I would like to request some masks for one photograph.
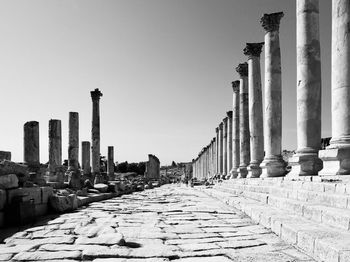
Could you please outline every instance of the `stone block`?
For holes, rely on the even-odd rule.
[[[42,204],[36,204],[35,207],[35,212],[36,216],[42,216],[48,213],[48,204],[46,203]]]
[[[309,191],[318,192],[324,192],[325,190],[324,183],[314,182],[304,182],[302,186],[302,189]]]
[[[106,193],[108,190],[108,185],[101,183],[97,184],[95,184],[94,187],[96,189],[100,192],[102,193]]]
[[[320,206],[314,205],[306,205],[306,203],[303,207],[303,216],[308,219],[318,222],[321,222],[322,220],[322,209]]]
[[[53,188],[51,187],[41,187],[41,193],[42,203],[48,203],[49,197],[53,195]]]
[[[339,262],[346,262],[350,261],[350,251],[341,251],[339,255]]]
[[[335,183],[323,183],[324,185],[324,191],[330,193],[335,193],[336,189],[336,185],[338,184]]]
[[[280,237],[281,235],[282,221],[279,216],[272,216],[271,219],[271,228],[272,232],[273,232]]]
[[[34,204],[40,204],[42,199],[41,198],[41,189],[38,187],[33,187],[31,188],[20,188],[7,190],[7,203],[10,204],[12,203],[12,200],[14,197],[23,196],[23,200],[26,201],[33,199],[34,200]]]
[[[318,196],[317,201],[323,205],[330,206],[330,207],[347,208],[348,198],[349,197],[345,195],[327,194],[323,194]]]
[[[17,176],[14,174],[7,174],[9,175],[4,175],[0,176],[0,188],[5,189],[17,188],[18,186],[18,181],[19,183]]]
[[[75,194],[71,194],[67,196],[62,196],[52,195],[49,199],[49,204],[52,209],[57,212],[62,212],[76,210],[74,209],[78,208],[78,200],[76,195]]]
[[[330,247],[328,243],[328,241],[326,241],[323,239],[316,239],[315,241],[314,252],[314,256],[320,261],[335,262],[339,262],[338,258],[339,256],[339,254],[337,250]]]
[[[341,194],[345,194],[346,192],[347,185],[346,184],[338,183],[337,183],[335,187],[335,193]]]
[[[342,210],[334,208],[324,207],[322,213],[322,223],[328,224],[328,225],[348,230],[350,229],[350,210]]]
[[[0,161],[3,160],[7,160],[11,161],[11,152],[7,151],[0,151]]]
[[[283,223],[281,229],[281,235],[280,237],[285,241],[292,244],[296,244],[297,242],[297,236],[298,230],[294,227],[296,226],[288,223]]]
[[[6,191],[2,189],[0,189],[0,211],[5,207],[7,200]]]

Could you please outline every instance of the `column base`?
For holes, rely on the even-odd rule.
[[[261,164],[260,165],[261,170],[262,168],[262,172],[260,176],[261,178],[266,177],[278,177],[285,176],[286,172],[286,163],[283,159],[282,156],[277,156],[275,157],[265,158]]]
[[[239,168],[232,168],[230,171],[231,179],[234,179],[238,177],[238,174],[237,169]]]
[[[261,173],[262,175],[262,170],[259,165],[260,164],[255,163],[254,164],[250,164],[247,169],[248,171],[247,178],[256,178],[260,177]]]
[[[316,176],[323,166],[321,159],[319,159],[317,153],[304,153],[300,152],[302,153],[297,153],[292,156],[289,160],[289,164],[291,167],[291,171],[287,174],[286,178],[290,179],[297,178],[300,176]]]
[[[240,166],[237,170],[238,175],[237,178],[246,178],[248,173],[247,167],[245,166]]]
[[[345,147],[341,148],[328,148],[324,150],[320,150],[319,153],[319,157],[323,162],[323,169],[319,172],[319,176],[325,176],[346,175],[350,175],[350,147]]]

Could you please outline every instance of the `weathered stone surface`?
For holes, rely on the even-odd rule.
[[[28,176],[29,172],[28,173],[28,168],[27,166],[23,164],[19,164],[11,161],[5,160],[4,160],[0,162],[0,176],[4,175],[13,174],[25,176]]]
[[[14,174],[10,174],[8,175],[4,175],[0,176],[0,188],[4,189],[17,188],[18,186],[18,179],[16,175]]]
[[[17,261],[38,261],[42,260],[65,259],[80,259],[81,255],[81,251],[67,251],[53,252],[37,251],[35,252],[22,252],[14,256],[13,259]]]
[[[70,211],[76,209],[78,206],[78,202],[77,198],[75,194],[71,194],[67,196],[60,196],[54,195],[50,197],[49,198],[49,202],[50,206],[53,210],[57,212],[61,212]]]
[[[100,183],[96,184],[94,186],[95,190],[96,188],[99,192],[103,193],[106,193],[108,190],[108,185]]]

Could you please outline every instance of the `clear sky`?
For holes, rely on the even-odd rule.
[[[80,112],[80,141],[91,140],[91,115],[92,107],[90,91],[98,87],[103,93],[101,100],[101,154],[107,155],[107,146],[115,146],[115,161],[146,161],[148,153],[155,154],[165,164],[191,160],[215,135],[215,129],[232,105],[232,93],[231,82],[239,78],[234,67],[247,60],[242,51],[246,42],[262,42],[265,34],[259,23],[261,14],[282,11],[286,13],[281,22],[280,32],[282,59],[283,95],[283,149],[296,149],[296,5],[294,0],[49,0],[1,0],[0,5],[0,84],[2,92],[0,107],[1,117],[0,150],[11,151],[13,161],[23,161],[23,126],[26,121],[37,120],[40,124],[40,160],[44,163],[48,161],[48,119],[62,119],[63,159],[67,159],[68,143],[68,111]],[[323,86],[322,103],[322,137],[331,136],[330,105],[331,37],[331,0],[320,0],[321,40]],[[262,53],[262,72],[264,72],[264,53]]]

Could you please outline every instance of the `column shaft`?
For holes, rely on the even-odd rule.
[[[76,112],[69,112],[69,137],[68,158],[68,170],[71,171],[75,171],[79,170],[79,159],[78,161],[79,155],[79,114]]]
[[[83,141],[82,144],[82,166],[83,174],[88,176],[91,174],[90,155],[90,142],[88,141]]]
[[[240,160],[240,120],[239,122],[240,114],[240,108],[239,91],[240,81],[234,81],[233,83],[232,81],[233,95],[233,103],[232,124],[232,142],[233,146],[232,151],[232,165],[231,174],[232,178],[236,178],[238,175],[237,169],[239,168]]]
[[[228,119],[227,124],[227,175],[230,175],[229,177],[231,178],[231,174],[230,172],[232,168],[232,125],[232,111],[228,111],[230,112],[227,112]]]
[[[114,173],[114,147],[112,146],[108,146],[108,150],[107,165],[107,174],[109,178],[109,180],[115,180]]]
[[[228,172],[227,168],[228,156],[227,146],[228,140],[227,142],[228,125],[228,119],[226,116],[223,120],[224,125],[223,126],[223,175],[224,177],[227,176]]]
[[[36,167],[40,165],[40,161],[39,142],[39,122],[35,121],[29,121],[31,122],[26,122],[24,125],[24,162],[30,167]]]
[[[223,123],[220,123],[219,128],[219,172],[220,178],[223,174]]]

